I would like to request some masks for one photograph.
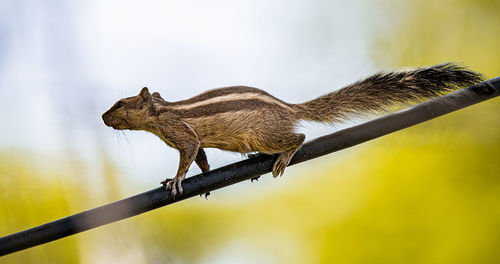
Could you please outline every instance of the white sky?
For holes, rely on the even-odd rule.
[[[159,92],[169,101],[184,99],[211,88],[241,84],[261,88],[288,102],[298,102],[307,100],[343,86],[377,70],[370,59],[371,39],[375,26],[372,22],[376,11],[363,0],[345,1],[310,0],[244,1],[129,1],[107,0],[73,1],[0,0],[0,132],[0,147],[25,149],[39,153],[62,154],[69,150],[86,160],[92,160],[100,150],[106,151],[130,179],[142,179],[149,186],[158,184],[161,179],[176,172],[178,157],[177,151],[166,146],[152,135],[142,132],[126,132],[128,141],[103,124],[100,115],[118,99],[137,94],[143,85]],[[208,158],[213,168],[241,159],[240,155],[235,155],[216,150],[208,150]],[[307,124],[303,129],[308,139],[331,132],[339,127]],[[199,173],[194,165],[189,174]]]

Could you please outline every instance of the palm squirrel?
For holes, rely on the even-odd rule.
[[[259,89],[245,86],[235,86],[209,90],[191,98],[175,102],[167,102],[156,91],[151,95],[145,86],[138,95],[119,100],[107,111],[102,116],[104,123],[115,129],[144,130],[159,136],[166,144],[180,151],[180,161],[176,176],[172,179],[166,179],[161,183],[175,195],[183,191],[181,184],[190,165],[194,160],[204,173],[210,170],[203,148],[213,148],[242,153],[256,152],[268,154],[279,154],[271,171],[274,177],[282,174],[293,156],[304,143],[305,134],[294,132],[298,120],[307,120],[323,122],[335,122],[343,120],[349,116],[382,111],[395,104],[416,102],[441,95],[447,92],[472,85],[483,80],[482,75],[454,63],[446,63],[438,65],[388,73],[379,73],[335,91],[309,101],[298,104],[287,103]]]

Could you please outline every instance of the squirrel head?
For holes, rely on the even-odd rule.
[[[153,96],[149,92],[147,87],[144,87],[137,96],[125,98],[118,101],[107,111],[101,116],[106,125],[115,129],[124,130],[122,129],[141,130],[145,129],[146,124],[148,117],[151,117],[154,111],[153,104]],[[154,93],[156,97],[156,94],[159,96],[158,93]]]

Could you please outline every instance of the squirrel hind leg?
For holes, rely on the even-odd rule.
[[[210,169],[206,155],[203,149],[201,148],[200,148],[197,153],[195,160],[196,163],[203,173],[205,173],[209,171]]]
[[[304,141],[305,137],[305,135],[301,133],[297,134],[293,134],[286,140],[289,145],[289,149],[279,154],[273,166],[272,173],[273,177],[281,176],[284,172],[285,169],[289,164],[291,160],[294,155],[301,147]]]
[[[206,155],[203,149],[201,148],[200,147],[195,158],[195,161],[199,168],[201,169],[202,173],[205,173],[209,171],[210,169],[210,167],[208,163]],[[208,197],[210,194],[210,192],[208,192],[203,195],[205,195],[205,199],[208,199]],[[200,194],[200,198],[202,195],[204,194]]]

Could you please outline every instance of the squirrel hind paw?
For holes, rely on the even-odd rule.
[[[277,177],[283,175],[284,172],[286,167],[289,165],[290,161],[293,156],[294,153],[286,152],[282,153],[281,153],[276,160],[273,166],[272,173],[273,177]]]

